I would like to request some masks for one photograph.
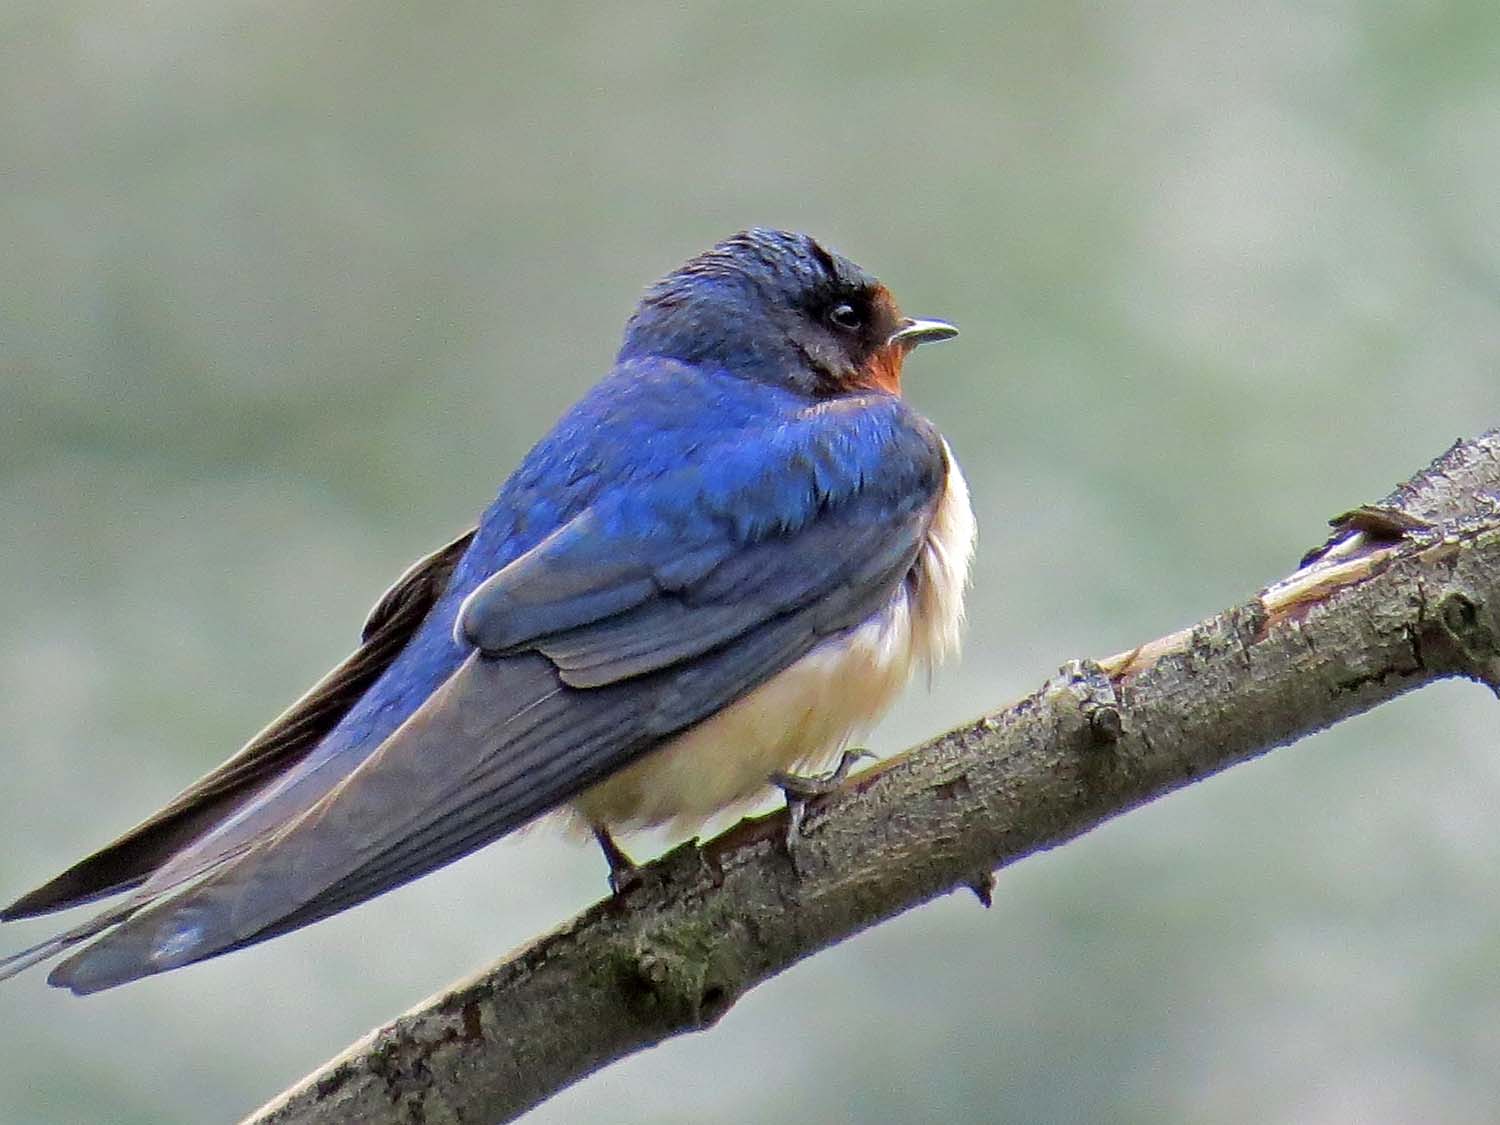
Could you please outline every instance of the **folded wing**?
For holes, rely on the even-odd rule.
[[[710,715],[785,668],[828,635],[856,626],[884,607],[908,574],[929,527],[947,469],[940,443],[931,428],[893,399],[881,399],[853,418],[820,414],[778,432],[757,449],[729,450],[620,496],[607,496],[479,587],[463,606],[458,628],[477,650],[400,728],[312,808],[187,888],[147,907],[53,971],[51,982],[87,993],[264,940],[353,905],[465,854],[565,801],[665,738]]]

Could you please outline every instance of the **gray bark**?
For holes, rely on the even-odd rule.
[[[782,843],[786,812],[747,820],[708,843],[683,845],[644,869],[641,882],[367,1036],[248,1119],[249,1125],[328,1125],[335,1122],[492,1122],[509,1119],[611,1061],[683,1032],[709,1028],[750,988],[825,947],[943,893],[968,887],[987,902],[994,869],[1072,838],[1138,805],[1444,677],[1468,676],[1500,690],[1500,430],[1454,448],[1382,501],[1336,518],[1334,535],[1293,574],[1226,612],[1107,660],[1073,662],[1030,696],[863,772],[809,810],[794,849],[795,870]]]

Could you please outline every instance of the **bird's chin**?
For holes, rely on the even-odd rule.
[[[876,390],[899,396],[902,392],[902,369],[909,347],[900,341],[886,344],[875,350],[860,371],[856,387],[865,390]]]

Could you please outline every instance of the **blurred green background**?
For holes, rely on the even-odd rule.
[[[1029,691],[1069,656],[1102,656],[1215,612],[1289,570],[1332,513],[1380,495],[1449,444],[1500,421],[1500,12],[1486,3],[759,5],[13,1],[0,8],[0,720],[4,733],[0,885],[7,900],[126,827],[231,751],[349,648],[367,606],[403,566],[467,524],[532,441],[610,363],[620,327],[644,284],[719,237],[753,222],[813,231],[883,277],[912,312],[954,319],[964,337],[913,359],[908,395],[945,430],[972,482],[982,537],[966,661],[910,694],[870,742],[886,753]],[[718,1028],[610,1067],[533,1113],[541,1122],[1455,1122],[1493,1120],[1500,1068],[1500,771],[1493,701],[1477,687],[1447,684],[1182,792],[1002,874],[992,911],[954,895],[811,960],[745,999]],[[46,989],[39,972],[0,987],[0,1119],[12,1123],[200,1123],[244,1114],[370,1027],[579,910],[604,890],[600,856],[541,827],[353,913],[269,945],[83,1001]],[[46,923],[0,932],[10,949],[46,932]]]

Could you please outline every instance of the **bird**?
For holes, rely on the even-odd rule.
[[[321,920],[408,882],[554,811],[600,842],[617,889],[633,870],[614,834],[646,827],[689,828],[796,782],[795,770],[825,765],[883,714],[917,668],[934,666],[958,650],[976,531],[967,485],[946,439],[902,397],[902,364],[914,347],[958,334],[946,321],[906,317],[878,279],[806,234],[752,227],[723,240],[648,287],[628,321],[614,365],[528,453],[473,528],[412,565],[372,608],[355,651],[237,753],[134,828],[0,911],[4,922],[113,898],[112,906],[47,940],[0,961],[0,980],[63,954],[46,979],[81,996],[244,948]]]

